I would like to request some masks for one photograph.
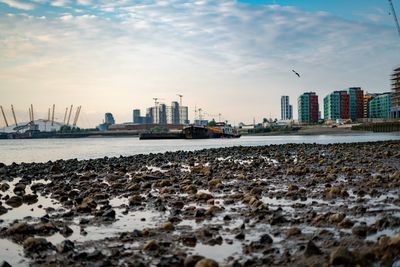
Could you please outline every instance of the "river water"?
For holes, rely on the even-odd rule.
[[[393,140],[400,140],[400,133],[368,133],[363,132],[359,133],[342,135],[296,135],[274,136],[244,136],[238,139],[212,139],[190,140],[140,140],[136,137],[124,138],[92,138],[70,139],[36,139],[14,140],[0,140],[0,162],[7,164],[26,162],[45,162],[50,160],[79,158],[80,159],[89,159],[93,158],[126,156],[138,154],[158,153],[162,152],[183,150],[187,151],[211,148],[237,146],[252,146],[278,144],[293,143],[317,143],[321,144]]]

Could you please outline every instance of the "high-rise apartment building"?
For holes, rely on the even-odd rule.
[[[306,124],[310,124],[317,123],[319,119],[319,110],[318,97],[315,92],[306,92],[299,96],[298,101],[298,119],[299,123]]]
[[[115,120],[112,114],[113,113],[105,113],[105,119],[104,123],[107,124],[111,125],[115,124]]]
[[[292,109],[292,105],[289,104],[289,96],[281,96],[281,120],[291,120],[293,117]]]
[[[376,95],[369,103],[369,118],[381,118],[385,119],[390,118],[392,100],[391,99],[391,92],[386,92],[388,93],[384,93]]]
[[[369,105],[370,101],[378,94],[374,94],[368,93],[364,95],[363,102],[363,114],[364,118],[369,118]]]
[[[352,87],[348,89],[348,93],[350,97],[350,119],[353,121],[357,121],[357,119],[360,119],[364,117],[364,105],[363,107],[364,101],[364,95],[363,90],[359,87]]]
[[[349,119],[349,100],[350,96],[347,93],[347,91],[335,91],[324,98],[324,119],[327,120],[345,119]]]
[[[400,67],[394,69],[391,79],[392,88],[391,105],[391,117],[394,118],[400,118]]]
[[[148,117],[148,123],[157,124],[189,124],[188,115],[188,107],[184,106],[180,106],[179,103],[175,101],[171,103],[171,106],[167,106],[164,104],[159,104],[155,106],[147,108],[146,117]]]

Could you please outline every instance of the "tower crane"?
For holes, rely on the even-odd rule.
[[[393,1],[392,0],[388,0],[391,8],[392,12],[394,18],[398,33],[399,33],[399,37],[400,35],[400,27],[398,19],[396,13],[393,3]]]

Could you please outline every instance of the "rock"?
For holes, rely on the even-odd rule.
[[[170,232],[174,230],[174,225],[170,222],[168,222],[162,225],[162,229],[168,232]]]
[[[288,229],[286,233],[287,237],[297,236],[301,234],[301,229],[300,229],[296,227],[291,227],[293,228]]]
[[[158,250],[159,249],[159,245],[157,241],[155,240],[150,240],[143,246],[143,250],[147,252],[152,251]]]
[[[214,197],[210,194],[203,192],[198,192],[196,196],[198,200],[206,201],[213,198]]]
[[[322,251],[316,246],[314,242],[310,240],[307,244],[305,250],[304,254],[307,258],[308,257],[315,255],[321,255],[322,253]]]
[[[111,209],[109,209],[105,211],[102,215],[102,217],[108,218],[111,219],[115,219],[116,214],[115,210]]]
[[[26,223],[16,223],[12,225],[5,231],[6,235],[29,235],[34,233],[34,228],[33,226]]]
[[[184,267],[193,267],[195,266],[197,262],[198,262],[205,258],[204,257],[199,255],[190,255],[186,257],[184,263]]]
[[[354,222],[347,218],[346,218],[338,224],[340,225],[339,226],[348,229],[346,228],[351,228],[354,224]]]
[[[332,252],[330,255],[330,264],[333,265],[352,265],[354,262],[354,258],[351,252],[345,247],[339,247],[333,251]]]
[[[69,226],[65,225],[60,229],[60,234],[64,236],[65,237],[66,237],[70,236],[73,232],[73,231]]]
[[[211,167],[207,166],[198,165],[200,166],[196,166],[191,169],[191,173],[194,174],[199,174],[205,176],[209,176],[212,174],[212,170]]]
[[[61,243],[56,246],[56,248],[59,253],[64,253],[70,251],[74,249],[74,243],[71,241],[67,239],[68,240],[63,240]]]
[[[29,237],[23,241],[23,248],[28,252],[38,252],[49,249],[53,249],[54,247],[52,244],[45,239],[43,238],[39,238]]]
[[[271,235],[265,234],[263,234],[260,238],[259,242],[262,244],[271,244],[273,243],[273,239],[269,236]]]
[[[14,187],[13,192],[17,194],[21,194],[19,193],[24,194],[20,192],[25,192],[26,186],[24,183],[17,183]]]
[[[165,256],[161,257],[160,261],[157,265],[157,267],[179,267],[183,266],[184,262],[184,261],[182,258],[175,255],[171,255],[173,256]]]
[[[191,247],[195,247],[197,242],[197,240],[196,236],[192,235],[184,235],[182,236],[181,236],[180,240],[181,240],[183,245]]]
[[[9,198],[5,203],[10,206],[14,208],[16,208],[22,205],[23,203],[23,198],[20,196],[13,196]]]
[[[138,194],[136,194],[132,196],[129,199],[129,205],[132,206],[136,206],[141,205],[142,201],[142,197]]]
[[[368,230],[368,226],[366,225],[360,224],[362,225],[357,225],[352,228],[352,232],[354,236],[355,235],[359,237],[365,238],[367,236]]]
[[[288,186],[288,191],[297,191],[299,188],[297,185],[291,184]]]
[[[90,212],[97,207],[97,204],[93,197],[86,197],[82,202],[81,204],[77,206],[77,211],[85,213]]]
[[[23,195],[23,202],[28,204],[32,204],[37,202],[38,200],[38,196],[33,194],[29,194],[27,195]]]
[[[40,223],[34,226],[35,233],[42,235],[51,235],[58,231],[58,229],[54,224],[49,222],[50,223]]]
[[[3,207],[5,206],[0,205],[0,216],[8,212],[7,208]]]
[[[188,185],[183,187],[183,191],[188,194],[196,194],[197,192],[198,191],[196,186],[194,185]]]
[[[0,261],[0,267],[12,267],[8,262],[3,260],[4,261]]]
[[[343,213],[338,213],[330,215],[329,220],[331,222],[335,223],[339,223],[347,216]]]
[[[209,187],[213,188],[219,186],[221,183],[222,185],[222,180],[220,179],[213,179],[208,182]]]
[[[6,191],[11,187],[6,183],[4,183],[0,185],[0,190],[4,192]]]
[[[195,264],[195,267],[219,267],[219,264],[215,261],[211,259],[205,258],[202,259]]]

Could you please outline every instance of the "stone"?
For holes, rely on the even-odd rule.
[[[170,222],[168,222],[162,225],[162,229],[168,232],[170,232],[174,230],[174,225]]]
[[[220,179],[213,179],[208,182],[209,187],[213,188],[219,186],[221,183],[222,185],[222,180]]]
[[[329,220],[331,222],[335,223],[339,223],[347,216],[343,213],[338,213],[330,215]]]
[[[0,216],[8,212],[7,208],[3,207],[5,206],[0,205]]]
[[[3,260],[4,261],[0,261],[0,267],[12,267],[8,262]]]
[[[34,233],[34,228],[33,226],[26,223],[16,223],[12,225],[6,230],[6,235],[29,235]]]
[[[60,234],[64,236],[65,237],[66,237],[70,236],[73,232],[73,231],[69,226],[65,225],[60,229]]]
[[[316,246],[314,242],[310,240],[307,244],[305,250],[304,254],[307,258],[308,257],[315,255],[321,255],[322,253],[322,251]]]
[[[348,247],[339,247],[333,251],[332,252],[330,255],[330,264],[333,265],[352,265],[354,262],[354,258],[352,254],[347,248]]]
[[[357,236],[360,237],[365,238],[367,236],[368,230],[368,226],[366,225],[360,224],[362,225],[357,225],[352,228],[352,234]]]
[[[202,259],[195,264],[195,267],[219,267],[219,264],[215,261],[211,259],[205,258]]]
[[[108,218],[111,219],[115,219],[116,214],[115,210],[111,209],[109,209],[105,211],[102,215],[102,217]]]
[[[288,191],[297,191],[299,188],[297,185],[291,184],[288,186]]]
[[[10,197],[8,200],[7,199],[5,203],[10,206],[14,208],[16,208],[22,205],[23,203],[23,198],[20,196],[14,196]]]
[[[204,257],[199,255],[190,255],[186,257],[184,263],[184,267],[195,267],[196,263],[203,259],[204,259]]]
[[[288,229],[286,233],[287,237],[297,236],[301,234],[301,229],[300,229],[296,227],[291,227],[293,228]]]
[[[49,249],[52,249],[54,246],[44,238],[39,238],[29,237],[23,241],[23,248],[28,252],[37,252]]]
[[[271,235],[265,234],[263,234],[260,238],[259,242],[262,244],[271,244],[273,243],[273,239],[269,236]]]
[[[60,253],[64,253],[70,251],[72,251],[74,248],[75,247],[73,242],[67,239],[68,240],[63,240],[61,243],[56,246],[57,251]]]
[[[28,204],[32,204],[37,202],[38,200],[38,196],[34,194],[28,194],[26,195],[25,195],[21,198],[23,198],[23,202]]]
[[[4,183],[0,185],[0,190],[4,192],[6,191],[11,187],[6,183]]]
[[[147,252],[152,251],[158,250],[159,249],[159,245],[157,241],[155,240],[149,240],[149,242],[148,240],[144,246],[143,245],[143,250]]]
[[[198,192],[196,196],[198,200],[206,201],[213,198],[213,196],[211,194],[203,192]]]

